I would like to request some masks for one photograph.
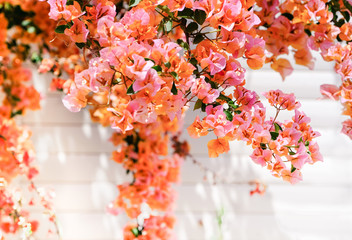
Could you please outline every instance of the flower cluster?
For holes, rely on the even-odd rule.
[[[250,157],[256,163],[267,168],[273,175],[295,184],[302,179],[301,169],[307,163],[311,164],[322,160],[315,138],[320,135],[310,127],[310,120],[300,109],[300,104],[293,95],[274,90],[263,94],[271,106],[277,110],[275,116],[267,117],[266,110],[257,93],[247,88],[245,78],[245,68],[239,59],[245,59],[247,67],[257,70],[267,63],[284,78],[294,71],[290,61],[282,56],[293,54],[295,63],[313,69],[314,65],[312,51],[319,51],[324,61],[335,61],[335,70],[341,77],[341,86],[321,85],[322,95],[334,100],[340,100],[344,107],[344,114],[352,117],[352,66],[351,39],[352,26],[350,19],[352,8],[351,1],[339,0],[286,1],[208,0],[130,0],[128,7],[125,1],[93,0],[82,1],[68,0],[49,0],[45,2],[30,0],[20,4],[16,1],[9,1],[0,4],[0,34],[1,70],[0,83],[5,96],[0,111],[5,126],[7,120],[30,109],[38,109],[40,96],[27,82],[31,74],[21,66],[22,61],[29,58],[39,66],[39,73],[51,72],[55,75],[50,88],[65,92],[63,104],[74,113],[88,107],[92,120],[115,130],[111,140],[116,147],[111,159],[123,166],[132,180],[118,185],[119,195],[109,207],[109,211],[115,213],[124,210],[130,218],[137,219],[141,214],[141,206],[145,204],[158,213],[147,217],[143,223],[128,225],[125,229],[125,239],[170,239],[172,224],[170,214],[174,200],[173,183],[177,182],[181,163],[184,157],[188,156],[188,145],[179,141],[179,132],[182,128],[184,112],[194,103],[194,110],[204,111],[205,117],[197,117],[187,130],[192,137],[203,137],[211,132],[215,137],[207,144],[210,158],[230,150],[230,141],[237,140],[246,142],[254,150]],[[8,179],[19,173],[12,170],[16,161],[4,163],[3,179]],[[342,132],[352,137],[352,120],[348,119],[343,124]],[[293,117],[284,121],[278,121],[280,111],[290,111]],[[37,43],[38,52],[31,52],[31,43]],[[9,33],[6,28],[12,28],[10,41],[6,40]],[[170,154],[169,147],[171,141],[175,152]],[[14,143],[13,149],[21,148],[21,144]],[[27,158],[22,151],[17,159]],[[7,139],[4,132],[0,141]],[[14,22],[14,15],[21,17]],[[257,185],[255,192],[261,192]]]
[[[336,0],[325,0],[303,1],[299,4],[292,0],[282,2],[275,0],[273,1],[257,1],[258,8],[255,11],[261,20],[257,33],[262,36],[265,41],[266,47],[269,53],[267,62],[271,62],[271,67],[280,73],[283,79],[293,71],[293,67],[287,59],[279,57],[293,51],[294,55],[295,63],[313,69],[314,63],[311,51],[315,51],[319,52],[325,61],[335,61],[335,70],[341,77],[341,86],[336,86],[325,84],[321,86],[321,91],[323,95],[334,100],[340,100],[344,108],[343,114],[352,117],[351,110],[350,84],[351,74],[351,39],[352,25],[350,22],[350,15],[352,11],[352,6],[350,1]],[[352,138],[350,127],[351,118],[343,122],[342,132]]]
[[[217,136],[207,144],[211,158],[229,150],[229,140],[242,140],[253,146],[254,152],[251,157],[256,162],[267,167],[275,175],[294,183],[300,180],[300,170],[304,164],[321,160],[317,145],[311,140],[319,135],[310,128],[308,118],[301,119],[302,114],[298,110],[299,105],[292,96],[278,91],[269,92],[267,96],[278,112],[282,110],[295,110],[295,118],[282,124],[274,119],[266,120],[265,109],[257,94],[245,87],[245,69],[237,59],[244,58],[251,69],[260,69],[265,62],[266,37],[260,38],[261,14],[256,10],[255,1],[226,0],[220,1],[166,1],[140,0],[130,1],[130,10],[122,2],[112,2],[107,0],[85,1],[48,0],[50,7],[49,17],[57,22],[55,31],[58,39],[68,39],[80,49],[82,56],[68,71],[69,79],[65,82],[60,78],[54,80],[53,86],[65,91],[64,104],[69,110],[76,112],[88,107],[93,121],[117,130],[111,139],[118,149],[113,152],[112,159],[123,166],[132,178],[131,182],[118,185],[119,196],[109,207],[109,211],[115,213],[122,209],[132,218],[138,218],[142,204],[147,204],[154,210],[169,213],[174,199],[171,183],[177,180],[182,156],[187,156],[187,144],[173,143],[177,153],[167,157],[169,139],[182,128],[183,114],[191,102],[195,102],[195,109],[200,109],[207,114],[201,121],[198,116],[188,130],[192,137],[206,136],[211,130]],[[124,238],[152,239],[152,226],[145,224],[136,229],[128,227]],[[47,59],[41,63],[40,72],[52,71],[60,77],[60,59]],[[303,47],[297,47],[301,62],[308,61]],[[287,63],[283,60],[271,58],[278,70]],[[294,36],[288,41],[282,40],[286,47],[292,44],[301,45]],[[279,32],[282,27],[278,22],[275,32]],[[308,10],[308,15],[315,9],[312,5]],[[318,15],[321,20],[325,15],[319,11]]]
[[[3,234],[17,234],[22,232],[25,239],[31,236],[38,228],[38,221],[32,220],[29,214],[28,207],[34,204],[34,200],[23,197],[25,190],[17,187],[14,178],[24,178],[28,183],[30,193],[41,198],[40,202],[35,205],[41,205],[50,215],[50,221],[55,221],[55,215],[51,203],[44,190],[38,191],[32,179],[39,173],[34,164],[35,154],[30,140],[31,132],[27,129],[17,125],[15,118],[18,115],[24,115],[29,110],[39,110],[41,97],[31,83],[32,73],[30,69],[25,68],[25,61],[30,60],[34,63],[40,62],[44,49],[56,49],[64,44],[50,41],[54,38],[55,21],[43,21],[43,17],[47,19],[49,7],[46,3],[32,0],[21,3],[17,1],[1,1],[0,6],[0,93],[1,99],[0,112],[0,228]]]

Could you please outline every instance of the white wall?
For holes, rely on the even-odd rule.
[[[304,181],[294,186],[273,178],[268,171],[253,163],[249,157],[250,149],[240,142],[233,142],[231,152],[222,156],[218,159],[208,159],[205,151],[207,139],[190,140],[192,144],[192,152],[197,159],[226,179],[226,183],[213,185],[203,180],[204,172],[190,162],[185,162],[182,171],[182,183],[177,187],[178,197],[176,212],[178,219],[176,230],[179,240],[192,240],[219,239],[220,234],[217,224],[216,214],[224,207],[224,222],[222,227],[223,239],[230,240],[283,240],[287,239],[318,240],[330,239],[347,240],[352,239],[352,141],[340,134],[341,123],[345,117],[340,116],[341,104],[327,100],[316,100],[320,97],[319,85],[325,83],[337,83],[340,79],[331,71],[332,67],[328,64],[319,62],[315,72],[300,68],[283,83],[279,75],[268,69],[247,73],[248,88],[262,92],[269,89],[281,89],[287,92],[295,92],[306,114],[311,117],[313,126],[323,134],[318,141],[326,162],[304,167],[303,172]],[[110,136],[111,130],[92,124],[87,112],[71,113],[64,108],[58,93],[48,93],[47,88],[50,79],[36,78],[36,85],[44,91],[46,96],[41,111],[28,114],[22,122],[31,128],[40,166],[40,175],[36,181],[38,185],[53,187],[57,194],[55,205],[65,240],[104,240],[121,239],[122,228],[125,223],[124,217],[114,217],[105,213],[105,207],[117,195],[116,184],[124,181],[125,175],[122,168],[109,159],[113,148],[107,140]],[[254,188],[247,183],[257,178],[269,185],[264,196],[250,196],[249,191]],[[50,239],[42,227],[37,239]],[[195,114],[191,113],[187,119],[189,125]]]

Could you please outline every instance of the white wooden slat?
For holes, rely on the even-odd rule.
[[[110,153],[94,154],[89,155],[85,154],[63,154],[52,155],[38,155],[36,160],[39,167],[40,173],[34,180],[39,184],[54,184],[59,182],[67,184],[72,183],[90,184],[94,182],[106,182],[117,183],[129,180],[123,167],[110,159]],[[259,179],[265,183],[269,184],[284,184],[283,181],[272,176],[269,171],[254,163],[247,155],[232,156],[225,154],[215,159],[204,157],[197,157],[196,159],[202,166],[207,168],[208,171],[204,170],[189,159],[184,162],[181,171],[181,175],[182,183],[191,184],[196,184],[200,182],[213,184],[211,172],[215,172],[218,177],[217,184],[236,184],[234,183],[244,184],[256,179]],[[300,185],[310,184],[341,185],[348,183],[352,183],[352,175],[349,173],[352,168],[352,162],[345,158],[326,157],[323,162],[305,166],[303,170],[303,181],[298,184]],[[203,179],[207,176],[209,181]]]
[[[274,90],[279,89],[287,93],[294,93],[298,99],[316,99],[321,97],[319,85],[324,84],[336,84],[341,82],[339,76],[333,72],[329,71],[321,71],[309,72],[308,75],[306,71],[295,71],[292,75],[288,76],[286,80],[282,82],[281,76],[278,74],[274,75],[272,71],[252,71],[249,76],[250,77],[247,85],[246,86],[248,89],[253,90],[260,94],[269,90]]]
[[[63,104],[60,96],[56,96],[54,97],[45,97],[41,102],[41,109],[37,111],[27,111],[25,116],[20,119],[25,124],[46,124],[46,123],[58,125],[61,124],[75,124],[90,123],[92,122],[89,115],[89,111],[83,110],[77,113],[70,112],[69,110],[65,108]]]
[[[60,154],[42,155],[38,155],[37,160],[36,158],[38,164],[40,173],[35,180],[38,183],[55,183],[59,182],[64,183],[88,183],[106,181],[117,182],[121,182],[127,179],[125,171],[120,164],[115,163],[114,161],[110,159],[112,153],[88,154],[76,154],[58,153]]]
[[[352,214],[331,214],[322,216],[305,212],[301,213],[279,214],[274,215],[260,214],[239,214],[225,210],[221,231],[223,235],[223,240],[270,240],[274,239],[287,240],[295,239],[302,240],[332,240],[336,239],[343,240],[349,240],[352,231],[348,225],[352,223]],[[117,217],[96,213],[73,214],[65,212],[57,215],[63,230],[63,240],[100,240],[121,239],[124,222],[119,221]],[[219,239],[219,235],[220,231],[217,222],[216,213],[205,212],[201,214],[196,214],[188,213],[176,214],[177,219],[175,232],[179,239],[184,240],[208,240]],[[44,229],[42,235],[47,234]]]
[[[352,214],[352,186],[322,186],[316,185],[313,187],[309,185],[269,185],[266,194],[263,196],[258,195],[250,196],[250,190],[254,189],[254,186],[236,184],[228,185],[216,185],[210,186],[206,184],[197,183],[199,184],[181,185],[175,187],[178,196],[176,210],[178,212],[198,212],[211,211],[215,212],[222,207],[239,214],[274,214],[276,213],[287,214],[293,211],[298,213],[305,212],[313,214]],[[90,184],[58,184],[50,186],[56,191],[56,197],[54,200],[56,210],[60,212],[68,212],[77,213],[98,211],[103,212],[106,207],[118,194],[115,184],[107,182],[103,182],[99,183],[95,182]]]
[[[54,125],[50,126],[46,125],[44,126],[39,124],[30,126],[33,133],[33,140],[35,148],[38,153],[49,153],[47,152],[64,153],[70,152],[77,153],[93,153],[112,152],[114,148],[108,140],[112,134],[112,129],[103,127],[98,125],[84,124],[80,126],[68,126],[60,125],[56,126]]]
[[[226,211],[224,216],[223,233],[223,239],[232,240],[234,239],[239,240],[270,240],[274,239],[287,240],[291,239],[306,240],[320,239],[327,240],[338,239],[345,240],[350,239],[351,229],[345,224],[351,224],[352,216],[348,214],[336,214],[319,216],[314,214],[304,213],[298,214],[293,212],[289,214],[263,215],[246,215],[238,214]],[[179,225],[178,230],[179,236],[183,234],[180,239],[215,239],[219,232],[217,228],[216,217],[210,214],[205,213],[200,216],[191,215],[184,217],[179,216]],[[203,227],[199,227],[199,220],[203,223]],[[190,228],[189,226],[193,227],[191,231],[186,231]]]

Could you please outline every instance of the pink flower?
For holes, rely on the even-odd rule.
[[[229,31],[231,31],[235,25],[236,19],[239,15],[241,13],[242,7],[241,1],[237,0],[227,1],[225,0],[220,11],[212,16],[210,20],[210,21],[213,27],[214,26],[218,25],[225,29]]]
[[[259,147],[253,151],[252,155],[250,155],[251,159],[256,163],[264,167],[267,165],[267,162],[270,162],[272,157],[272,152],[270,150],[266,149],[264,150]]]
[[[214,132],[217,137],[223,137],[228,133],[233,130],[234,127],[231,121],[227,120],[226,114],[223,111],[223,106],[221,105],[214,107],[212,105],[208,105],[206,108],[207,117],[204,120],[206,124],[212,128],[214,128]]]
[[[147,61],[142,57],[136,54],[132,54],[133,64],[129,66],[126,66],[126,74],[129,78],[134,79],[137,81],[144,81],[144,80],[146,77],[147,73],[154,65],[155,64],[151,61]]]
[[[55,64],[55,61],[53,59],[49,58],[44,58],[41,63],[41,64],[38,69],[38,72],[41,73],[45,73],[51,71]]]
[[[120,22],[125,25],[127,26],[132,24],[136,21],[140,22],[141,25],[149,25],[150,23],[150,16],[145,10],[140,8],[141,9],[132,10],[127,12],[121,20]]]
[[[85,43],[87,41],[87,37],[89,33],[89,31],[86,27],[84,23],[78,19],[74,19],[73,21],[74,23],[72,27],[70,28],[65,29],[64,33],[68,36],[70,37],[73,42],[81,43]]]
[[[251,109],[256,103],[259,97],[258,96],[254,91],[251,91],[241,86],[237,86],[235,89],[233,94],[236,99],[238,105],[240,105],[241,109],[247,111]]]
[[[209,57],[201,60],[201,66],[204,70],[204,68],[208,67],[210,71],[210,74],[213,75],[219,72],[225,68],[226,64],[226,59],[222,54],[215,52],[212,51],[214,50],[210,50],[210,52]]]
[[[305,6],[305,7],[308,11],[308,13],[312,20],[316,20],[318,16],[317,15],[321,10],[325,10],[325,3],[323,1],[319,0],[310,0]]]
[[[62,101],[63,101],[64,106],[72,112],[78,112],[87,105],[87,99],[86,97],[90,90],[86,88],[82,88],[78,89],[72,84],[71,86],[70,93],[64,97]]]
[[[126,109],[122,110],[122,112],[117,110],[113,108],[108,108],[107,110],[115,114],[115,116],[111,117],[110,122],[111,120],[111,128],[114,129],[115,129],[124,134],[128,131],[133,129],[133,125],[132,124],[134,120],[132,115],[131,112]]]
[[[137,78],[136,80],[133,84],[133,89],[135,92],[139,91],[143,89],[147,92],[150,93],[151,96],[155,96],[155,95],[160,89],[162,84],[166,83],[159,77],[157,72],[153,69],[149,69],[144,79]]]
[[[114,71],[111,69],[109,64],[105,59],[101,58],[94,58],[90,60],[89,65],[89,69],[88,69],[92,76],[89,83],[90,87],[90,89],[94,92],[98,92],[102,88],[106,88],[106,89],[110,86],[112,79],[114,75]]]
[[[96,19],[99,19],[106,16],[112,18],[110,19],[114,19],[116,15],[116,7],[114,3],[110,1],[101,1],[101,2],[97,4],[96,9]]]
[[[302,175],[300,171],[296,169],[294,172],[290,172],[292,171],[286,169],[281,172],[281,177],[282,175],[283,180],[290,182],[291,184],[295,184],[301,181],[302,181]]]
[[[154,105],[146,99],[144,98],[136,98],[130,102],[128,106],[128,110],[132,112],[134,120],[141,123],[146,124],[154,122],[157,120],[157,115],[155,111]]]
[[[66,4],[67,0],[48,0],[50,7],[49,17],[54,20],[58,20],[63,19],[67,21],[70,21],[71,19],[71,13],[70,11],[66,9]]]
[[[300,103],[296,101],[295,97],[293,93],[289,94],[286,94],[284,93],[280,90],[271,90],[271,91],[263,93],[263,94],[268,100],[271,105],[276,107],[277,109],[284,110],[288,110],[288,111],[299,108],[300,107]]]
[[[345,121],[341,124],[343,125],[341,132],[346,135],[350,138],[352,139],[352,119],[349,119]]]
[[[311,163],[314,163],[318,161],[323,161],[323,158],[320,152],[319,151],[319,147],[317,143],[315,142],[310,142],[309,146],[309,150],[311,154],[310,154],[312,161]]]
[[[224,79],[228,85],[235,86],[242,84],[244,82],[245,74],[246,70],[242,67],[238,61],[234,60],[235,61],[228,61],[225,70],[229,70],[225,73]]]
[[[126,39],[129,35],[130,31],[126,29],[124,25],[118,22],[114,22],[109,16],[105,16],[101,18],[100,18],[98,22],[97,29],[97,33],[99,36],[99,44],[103,47],[107,47],[111,45],[116,40],[114,39],[118,40],[116,41]]]
[[[211,103],[213,102],[219,97],[220,93],[217,89],[212,89],[210,84],[206,82],[205,83],[205,78],[206,77],[202,76],[200,78],[195,81],[191,88],[191,92],[194,94],[205,103]]]
[[[333,100],[338,100],[340,92],[338,87],[334,85],[330,84],[324,84],[320,86],[320,91],[323,96],[329,98]]]
[[[310,160],[310,157],[304,144],[302,142],[299,144],[299,148],[297,150],[296,154],[288,156],[288,160],[292,162],[290,163],[297,169],[302,169],[303,165]]]

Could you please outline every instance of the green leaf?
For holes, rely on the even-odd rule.
[[[232,99],[222,94],[220,94],[218,98],[218,99],[223,100],[227,102],[233,101],[232,100]]]
[[[202,100],[198,99],[196,102],[193,110],[196,110],[202,107]]]
[[[127,95],[131,95],[135,94],[135,92],[133,88],[133,83],[132,83],[127,90]]]
[[[232,113],[228,110],[224,110],[224,112],[228,121],[232,121],[233,119],[233,117]]]
[[[95,40],[92,41],[100,48],[101,47],[99,41]]]
[[[197,44],[201,42],[204,38],[205,37],[201,34],[197,34],[193,41],[194,44]]]
[[[35,33],[36,32],[36,28],[33,26],[31,26],[27,28],[27,32],[30,33]]]
[[[165,26],[165,31],[168,32],[170,32],[172,29],[173,22],[170,20],[166,22],[165,21],[164,28]]]
[[[88,39],[87,40],[87,47],[90,48],[92,44],[92,41]]]
[[[35,51],[33,54],[32,52],[31,61],[34,63],[40,63],[42,60],[41,56],[37,53]]]
[[[164,63],[164,65],[165,67],[170,68],[171,67],[171,63],[169,62],[168,62]]]
[[[17,110],[19,111],[11,112],[11,114],[10,118],[12,118],[16,116],[17,115],[21,115],[22,114],[22,110]]]
[[[270,132],[271,138],[272,140],[276,140],[279,135],[279,133],[275,132]]]
[[[343,2],[346,8],[351,12],[352,12],[352,6],[347,0],[343,0]]]
[[[239,108],[239,106],[235,104],[234,103],[232,100],[230,101],[228,101],[228,105],[232,108],[235,109]]]
[[[85,47],[86,44],[84,43],[80,43],[76,42],[75,45],[79,48],[81,49]]]
[[[177,95],[178,93],[178,91],[176,87],[175,83],[174,81],[171,89],[171,91],[173,95]]]
[[[186,32],[191,33],[197,30],[198,28],[198,24],[194,22],[191,22],[186,28]]]
[[[55,31],[56,33],[60,33],[60,34],[64,33],[65,29],[68,28],[68,25],[60,25],[56,27]]]
[[[145,61],[152,61],[154,63],[156,62],[152,59],[148,58],[144,58]]]
[[[193,66],[197,67],[198,61],[194,58],[192,58],[191,57],[190,62]]]
[[[205,112],[207,104],[206,106],[206,104],[202,102],[201,110],[204,112]]]
[[[278,134],[279,130],[283,131],[282,127],[277,123],[275,122],[274,124],[275,128],[275,132],[277,132]]]
[[[308,29],[304,29],[305,33],[309,36],[311,36],[312,35],[310,30]]]
[[[139,232],[137,227],[133,228],[132,227],[131,232],[135,235],[133,236],[137,237],[139,236]]]
[[[296,169],[292,164],[291,167],[291,173],[293,173]]]
[[[31,19],[27,19],[27,20],[22,21],[21,25],[25,27],[31,24],[32,22],[32,20]]]
[[[132,7],[133,7],[139,4],[140,0],[130,0],[129,2],[129,6]]]
[[[348,21],[349,23],[350,17],[350,16],[348,12],[346,11],[341,11],[341,13],[345,19],[347,23]]]
[[[291,20],[295,17],[290,13],[286,12],[287,13],[282,13],[282,16],[284,16],[288,19]]]
[[[169,6],[163,5],[159,5],[156,7],[160,9],[169,15],[170,16],[174,17],[174,13],[170,11],[171,10],[167,7]]]
[[[18,97],[14,95],[11,95],[11,99],[18,102],[22,100]]]
[[[177,42],[180,46],[186,50],[189,50],[190,48],[187,42],[184,42],[182,39],[178,39]]]
[[[177,80],[179,80],[179,77],[177,73],[175,72],[170,72],[171,75]]]
[[[195,14],[194,18],[197,23],[201,25],[203,24],[206,18],[206,12],[202,10],[197,9],[195,12]]]
[[[265,143],[260,143],[261,150],[262,149],[264,150],[267,149],[267,147]]]
[[[6,141],[7,139],[2,135],[0,135],[0,139],[1,138]]]
[[[191,9],[187,8],[183,8],[185,9],[183,11],[179,11],[177,16],[179,17],[186,18],[191,18],[194,14],[194,13]]]
[[[152,69],[156,70],[158,72],[162,72],[162,70],[161,66],[157,65],[153,66]]]

